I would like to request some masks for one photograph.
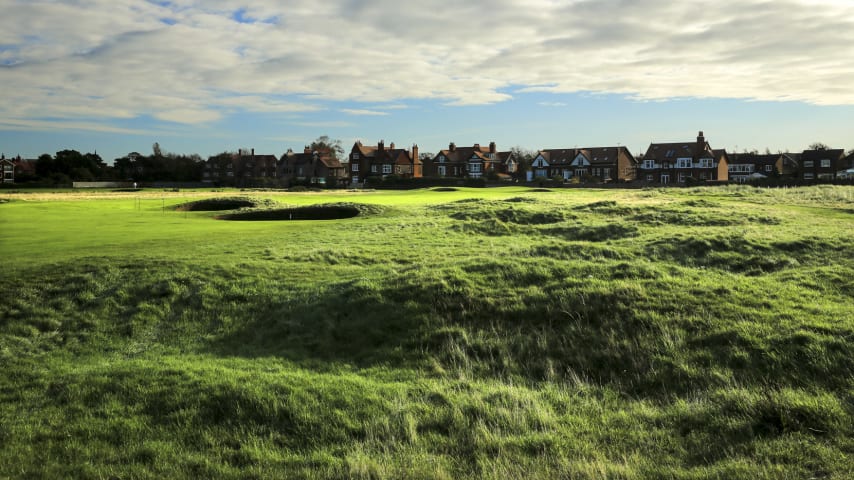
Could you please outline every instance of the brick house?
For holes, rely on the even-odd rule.
[[[802,152],[799,173],[799,178],[806,181],[819,180],[832,180],[836,178],[837,172],[846,170],[845,153],[843,149],[818,149],[816,150],[806,150]]]
[[[432,177],[474,178],[479,178],[493,174],[500,178],[509,179],[518,171],[519,165],[512,152],[499,152],[495,142],[490,142],[488,146],[483,147],[477,143],[470,147],[457,147],[455,143],[451,142],[448,148],[442,150],[424,164],[424,175]]]
[[[684,183],[688,180],[726,182],[729,178],[728,163],[728,156],[725,150],[718,150],[712,149],[706,140],[701,130],[695,142],[657,143],[651,143],[638,168],[638,179],[643,182],[660,184],[679,183]]]
[[[619,146],[615,147],[580,148],[539,150],[532,162],[528,180],[532,180],[537,177],[561,177],[565,180],[570,180],[574,178],[585,180],[594,179],[605,182],[624,181],[631,181],[635,179],[638,162],[626,147]]]
[[[279,164],[279,177],[287,183],[302,182],[317,184],[337,184],[345,182],[347,170],[343,164],[328,151],[311,150],[307,145],[302,153],[296,153],[289,149],[281,158]]]
[[[789,171],[787,162],[792,161],[782,153],[774,154],[742,153],[733,153],[728,155],[729,162],[728,166],[729,178],[732,181],[743,182],[755,179],[761,179],[771,177],[777,177],[783,175],[783,171]]]
[[[236,154],[222,154],[210,157],[205,163],[202,175],[202,181],[206,183],[214,183],[235,186],[247,186],[274,181],[278,178],[277,168],[278,160],[275,155],[256,155],[253,147],[250,152],[243,152]]]
[[[418,156],[418,146],[414,143],[411,150],[396,148],[393,142],[387,148],[381,139],[376,146],[363,145],[360,141],[355,142],[349,156],[349,173],[352,184],[363,182],[370,177],[379,177],[384,178],[389,175],[394,175],[406,178],[418,178],[423,176],[423,163]]]

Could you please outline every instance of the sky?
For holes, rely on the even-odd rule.
[[[634,153],[643,153],[651,142],[693,141],[701,129],[714,149],[800,151],[817,141],[836,148],[854,149],[854,0],[439,0],[238,0],[0,0],[0,154],[30,158],[68,148],[100,154],[107,162],[133,151],[149,154],[155,141],[168,153],[209,155],[246,148],[279,156],[289,148],[299,150],[323,134],[342,141],[347,152],[356,140],[375,145],[379,140],[434,153],[447,146],[497,143],[499,150],[586,147],[625,145]]]

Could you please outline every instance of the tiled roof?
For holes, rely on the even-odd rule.
[[[644,158],[645,159],[667,160],[671,159],[675,161],[677,158],[689,156],[693,158],[714,158],[715,156],[707,141],[700,145],[696,142],[676,142],[674,143],[651,143]]]
[[[824,150],[805,150],[801,155],[801,161],[809,161],[811,160],[815,161],[825,159],[837,160],[843,157],[844,153],[844,149],[828,149]]]
[[[753,164],[758,165],[775,164],[782,156],[782,154],[767,154],[745,153],[733,153],[728,155],[731,164]]]

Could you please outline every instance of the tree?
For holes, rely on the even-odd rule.
[[[435,156],[435,154],[430,152],[420,152],[419,155],[419,159],[423,161],[428,161],[432,160]]]
[[[829,148],[826,144],[819,142],[815,142],[811,144],[810,144],[808,148],[810,150],[828,150]]]
[[[333,139],[326,135],[322,135],[313,142],[311,143],[310,147],[312,151],[323,151],[328,152],[330,156],[336,159],[343,158],[345,152],[340,139]]]
[[[152,146],[153,156],[158,157],[162,156],[162,151],[160,146],[158,142],[155,142]]]
[[[36,166],[35,167],[37,176],[44,178],[48,178],[53,172],[55,167],[55,163],[52,156],[46,153],[39,156],[36,162]]]

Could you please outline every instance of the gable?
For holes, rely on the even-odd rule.
[[[579,153],[573,160],[571,164],[573,166],[590,166],[590,162],[583,154]]]
[[[539,154],[532,163],[532,166],[541,168],[550,166],[548,162],[545,159],[542,154]]]

